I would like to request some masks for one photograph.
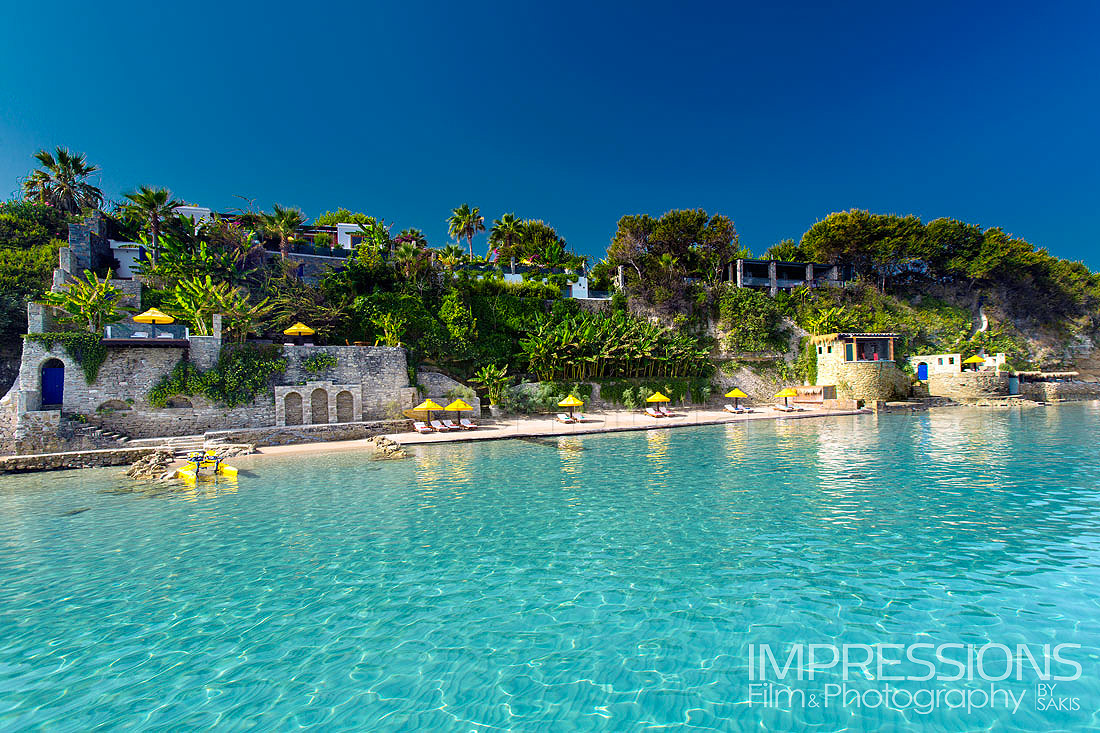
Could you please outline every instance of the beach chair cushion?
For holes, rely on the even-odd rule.
[[[419,433],[426,433],[435,432],[427,424],[421,421],[414,421],[413,426],[415,430]]]
[[[433,420],[430,424],[432,428],[436,430],[442,432],[446,432],[450,429],[443,425],[441,421],[437,420]]]
[[[449,429],[455,429],[453,430],[461,429],[459,425],[456,424],[452,421],[448,419],[445,419],[441,421],[443,425]]]

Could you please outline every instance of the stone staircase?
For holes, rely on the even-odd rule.
[[[63,415],[59,427],[59,434],[67,437],[68,441],[86,450],[129,447],[129,440],[128,436],[83,421],[67,415]]]
[[[205,440],[202,434],[196,435],[176,436],[168,437],[131,439],[126,445],[130,447],[152,447],[170,449],[176,457],[185,457],[190,452],[202,450],[205,448]]]

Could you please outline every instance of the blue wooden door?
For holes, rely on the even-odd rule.
[[[42,369],[42,381],[41,400],[43,405],[62,405],[63,399],[64,366],[44,366]]]
[[[917,370],[917,376],[919,380],[924,381],[928,379],[928,367],[927,363],[919,363]]]

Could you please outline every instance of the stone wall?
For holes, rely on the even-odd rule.
[[[412,431],[412,420],[397,420],[373,421],[316,425],[280,426],[240,429],[220,431],[210,431],[205,434],[205,440],[210,443],[227,444],[252,444],[260,447],[265,446],[285,445],[326,441],[356,440],[379,435]]]
[[[860,400],[865,402],[886,401],[906,398],[909,393],[910,378],[891,360],[846,362],[835,359],[820,359],[819,363],[816,384],[820,386],[835,384],[838,398]]]
[[[32,471],[74,469],[93,467],[129,465],[138,459],[155,452],[157,447],[141,447],[100,450],[76,451],[12,456],[0,458],[0,473],[10,473]]]
[[[961,402],[979,401],[990,398],[1009,396],[1009,382],[1007,373],[987,371],[969,371],[956,374],[938,374],[930,375],[927,384],[929,395],[933,397],[942,397]]]
[[[1022,382],[1019,386],[1019,393],[1023,396],[1038,401],[1079,400],[1094,399],[1100,398],[1100,384],[1089,382],[1071,381],[1073,382]]]
[[[386,418],[415,405],[416,389],[410,387],[406,351],[400,347],[314,346],[285,345],[282,353],[287,362],[287,371],[276,380],[279,386],[301,385],[313,381],[324,381],[342,385],[359,384],[361,413],[357,411],[356,419],[366,420]],[[336,366],[318,373],[311,373],[304,368],[305,360],[322,352],[336,358]]]
[[[447,394],[457,389],[468,387],[444,374],[432,371],[418,371],[417,380],[421,390],[420,399],[429,398],[444,406],[454,400]],[[474,396],[461,398],[473,407],[472,415],[479,418],[482,414],[480,399],[475,392]]]
[[[223,430],[256,426],[273,425],[275,420],[274,405],[269,392],[256,397],[253,403],[233,408],[220,407],[199,396],[189,396],[175,400],[178,405],[188,401],[192,406],[153,408],[146,402],[131,409],[103,410],[87,415],[88,422],[99,427],[120,433],[132,438],[146,438],[172,436],[195,435],[212,430]]]

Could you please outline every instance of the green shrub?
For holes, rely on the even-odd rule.
[[[309,373],[314,374],[322,372],[337,366],[338,362],[336,357],[326,352],[322,352],[307,357],[302,363],[303,368]]]
[[[268,387],[272,376],[286,370],[286,360],[282,358],[280,348],[273,345],[224,347],[215,366],[204,373],[189,361],[180,361],[173,371],[152,388],[149,394],[149,403],[160,408],[166,406],[169,398],[174,395],[201,395],[224,407],[234,407],[249,403],[262,391]]]
[[[786,348],[786,331],[783,326],[783,313],[778,303],[766,294],[746,288],[737,288],[726,285],[721,287],[718,299],[719,326],[728,333],[724,347],[730,351],[752,352]]]
[[[43,344],[46,348],[51,348],[56,344],[61,344],[67,354],[75,360],[82,368],[87,383],[91,384],[96,380],[99,370],[106,358],[106,348],[102,343],[102,339],[100,335],[82,331],[67,331],[63,332],[33,333],[24,335],[27,340]]]

